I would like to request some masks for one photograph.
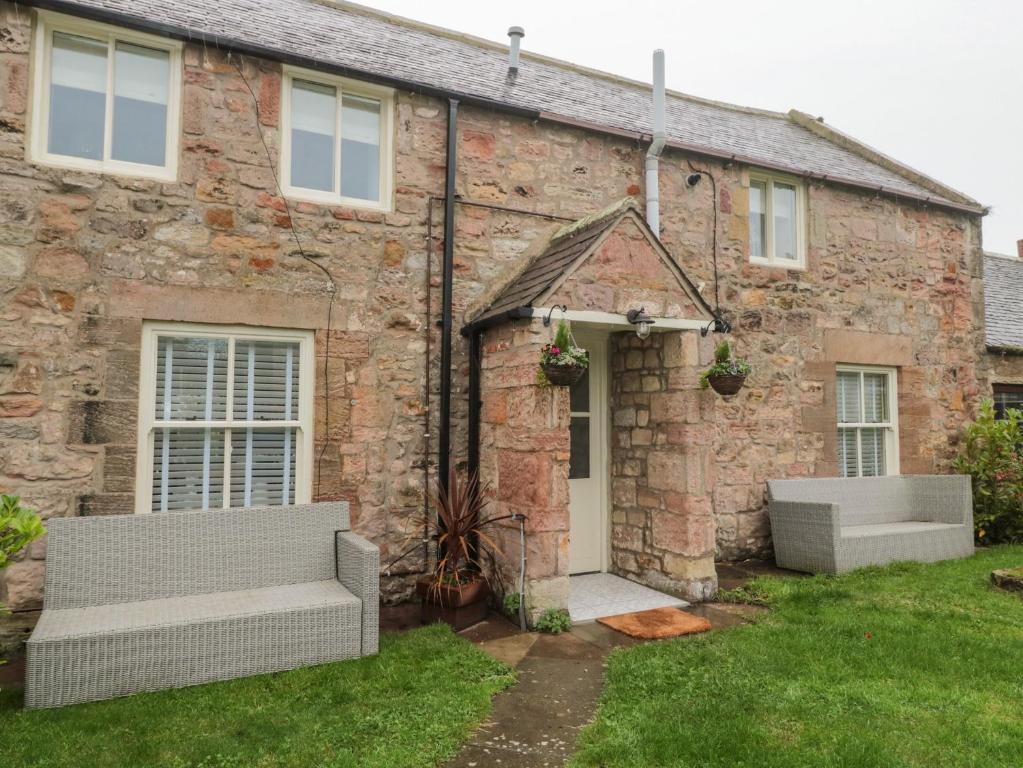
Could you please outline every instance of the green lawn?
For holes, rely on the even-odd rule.
[[[379,656],[276,674],[57,709],[26,712],[21,709],[21,694],[9,691],[0,693],[0,764],[7,768],[27,766],[124,767],[158,766],[208,768],[254,768],[268,766],[376,767],[431,766],[450,756],[490,710],[491,696],[514,681],[510,670],[439,624],[399,635],[383,634]]]
[[[969,559],[926,566],[907,564],[860,571],[841,577],[798,580],[763,579],[752,585],[774,608],[755,624],[692,638],[653,643],[613,653],[609,663],[608,682],[595,723],[583,732],[573,766],[747,766],[761,768],[909,766],[1023,766],[1023,598],[990,587],[990,570],[1023,564],[1023,547],[995,547]]]

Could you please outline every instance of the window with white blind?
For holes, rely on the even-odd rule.
[[[896,370],[888,368],[840,366],[837,371],[836,387],[839,465],[842,477],[864,477],[899,474]]]
[[[76,169],[171,180],[176,177],[180,125],[181,43],[172,40],[40,10],[34,44],[33,113],[31,117],[31,157],[34,162]]]
[[[286,66],[282,80],[281,139],[281,174],[284,191],[290,197],[324,204],[341,204],[378,210],[390,210],[392,194],[392,127],[393,93],[391,89]]]
[[[140,395],[137,505],[138,513],[275,504],[304,503],[310,501],[313,379],[313,341],[311,332],[174,324],[146,324],[143,334],[143,359]]]

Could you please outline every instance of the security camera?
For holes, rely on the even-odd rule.
[[[692,188],[696,186],[700,181],[703,175],[699,173],[690,173],[686,178],[686,183],[687,187]]]

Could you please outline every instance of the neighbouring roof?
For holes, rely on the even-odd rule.
[[[989,348],[1023,350],[1023,260],[1009,256],[987,253],[984,259],[984,278],[986,343]]]
[[[515,84],[507,81],[507,47],[347,3],[319,0],[27,0],[31,4],[87,15],[241,50],[255,50],[264,55],[312,62],[385,81],[408,83],[585,124],[595,128],[647,134],[651,131],[651,86],[523,51]],[[973,199],[923,175],[799,112],[783,113],[743,108],[670,92],[666,102],[668,143],[749,163],[869,187],[888,194],[900,194],[981,213],[985,210]]]
[[[490,320],[500,319],[519,309],[538,306],[580,266],[608,232],[612,230],[626,217],[632,217],[660,255],[666,266],[676,277],[680,287],[695,304],[711,316],[713,311],[651,231],[636,209],[633,198],[625,198],[605,209],[563,227],[554,234],[541,254],[529,262],[472,321],[469,326],[487,325]]]

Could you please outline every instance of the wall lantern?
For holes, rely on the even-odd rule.
[[[650,333],[651,327],[656,322],[645,312],[645,307],[628,310],[626,317],[628,322],[636,326],[636,331],[637,335],[640,339],[644,339],[648,337]]]

